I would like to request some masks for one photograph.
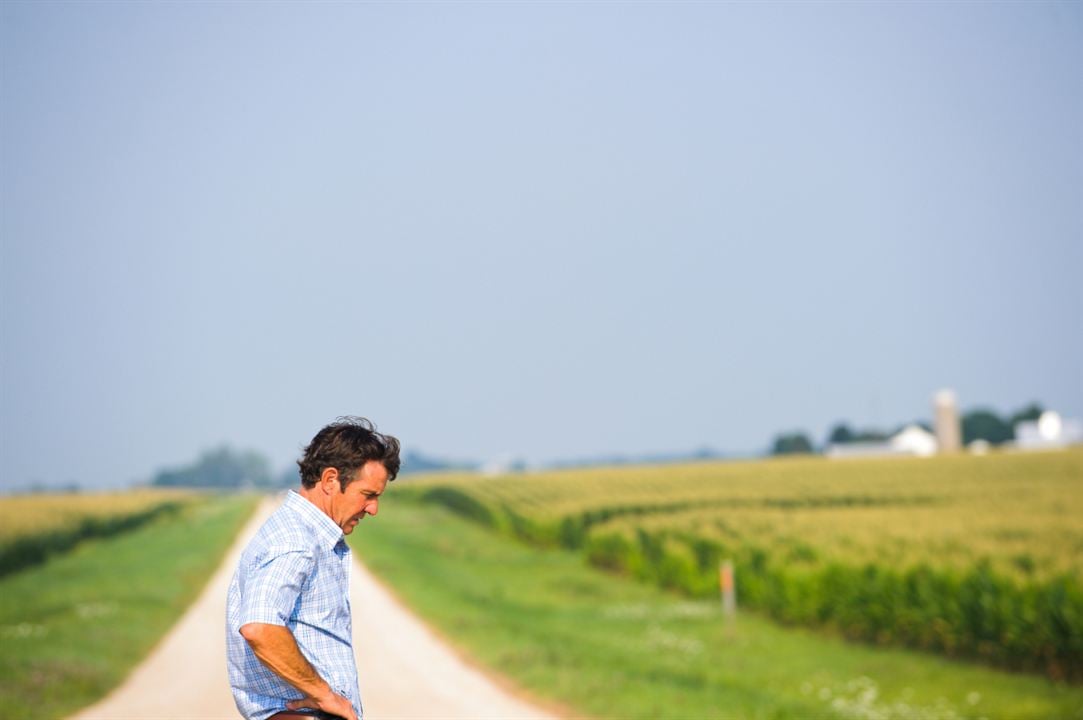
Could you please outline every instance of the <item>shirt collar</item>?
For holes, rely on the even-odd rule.
[[[291,488],[288,493],[284,504],[300,516],[305,525],[312,529],[320,540],[332,549],[345,538],[342,530],[334,521],[311,502]]]

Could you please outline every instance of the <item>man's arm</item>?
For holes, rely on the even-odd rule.
[[[239,631],[260,661],[273,672],[305,695],[304,699],[287,702],[287,709],[313,708],[351,720],[358,720],[349,700],[334,692],[327,682],[322,678],[301,652],[292,633],[284,626],[262,623],[249,623],[242,626]]]

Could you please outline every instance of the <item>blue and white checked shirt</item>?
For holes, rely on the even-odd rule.
[[[285,626],[292,632],[302,653],[334,691],[349,699],[359,719],[363,713],[353,649],[349,589],[351,554],[340,528],[329,517],[297,492],[290,490],[285,501],[262,526],[243,553],[228,592],[226,626],[229,679],[237,708],[246,720],[261,720],[286,709],[286,701],[301,698],[301,693],[274,674],[259,661],[238,630],[245,624],[254,622]]]

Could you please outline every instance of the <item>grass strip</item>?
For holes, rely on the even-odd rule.
[[[97,700],[121,682],[198,595],[258,500],[253,496],[209,496],[123,534],[81,543],[69,552],[0,580],[0,715],[7,717],[60,718]]]
[[[743,612],[736,621],[724,621],[718,601],[686,599],[660,589],[590,569],[576,553],[528,547],[470,523],[440,507],[402,503],[387,507],[378,520],[351,538],[362,559],[397,592],[405,602],[482,666],[496,669],[531,694],[573,708],[572,714],[608,718],[999,718],[1083,718],[1083,689],[1037,677],[1016,675],[905,650],[858,646],[800,629],[788,629]],[[364,623],[364,608],[354,608]]]

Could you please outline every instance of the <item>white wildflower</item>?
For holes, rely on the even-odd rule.
[[[21,639],[36,638],[44,636],[48,631],[43,625],[28,623],[20,623],[16,625],[4,626],[0,629],[0,636],[6,638]]]

